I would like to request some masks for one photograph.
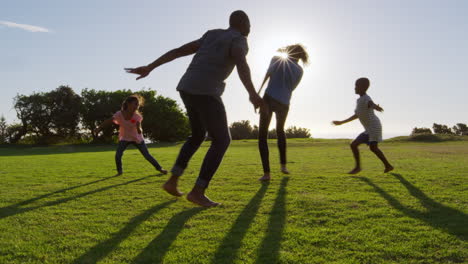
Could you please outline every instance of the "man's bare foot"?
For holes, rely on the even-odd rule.
[[[162,168],[158,170],[159,172],[163,174],[167,174],[168,172],[168,171]]]
[[[183,195],[183,193],[178,190],[177,185],[177,178],[173,178],[175,177],[173,175],[162,187],[166,192],[174,196],[179,197]]]
[[[203,207],[214,207],[220,205],[220,203],[215,202],[211,200],[203,194],[197,193],[192,191],[187,194],[187,200],[195,204],[199,205]]]
[[[116,177],[114,176],[119,176],[123,174],[123,172],[118,172],[113,176]]]
[[[284,174],[290,174],[290,173],[286,167],[287,166],[282,166],[281,168],[281,172]]]
[[[391,171],[395,168],[394,167],[390,165],[391,166],[387,166],[384,171],[384,173],[386,173]]]
[[[354,169],[348,172],[348,174],[356,174],[360,172],[361,170],[361,168],[354,168]]]

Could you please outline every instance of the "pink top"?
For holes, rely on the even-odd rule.
[[[142,134],[138,134],[137,129],[137,123],[142,121],[143,120],[142,116],[136,113],[135,112],[130,120],[126,120],[120,110],[113,115],[113,122],[118,125],[119,125],[119,140],[122,141],[122,140],[127,141],[133,141],[139,143],[143,141],[144,139]]]

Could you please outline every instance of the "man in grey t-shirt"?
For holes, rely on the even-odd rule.
[[[192,134],[182,147],[174,166],[171,171],[172,175],[163,186],[164,190],[175,196],[183,195],[178,189],[178,180],[186,168],[190,159],[205,139],[207,132],[213,140],[205,157],[197,180],[193,188],[187,195],[188,200],[201,206],[208,207],[220,205],[205,196],[205,191],[220,164],[231,139],[224,105],[221,98],[225,85],[224,81],[236,66],[240,78],[249,95],[250,100],[255,108],[263,107],[263,101],[256,92],[252,83],[249,66],[246,60],[246,55],[248,51],[247,37],[250,32],[250,22],[246,13],[239,10],[231,14],[229,20],[230,28],[209,30],[199,39],[172,50],[161,56],[149,65],[136,68],[126,68],[127,72],[140,75],[137,80],[145,77],[156,67],[180,57],[195,54],[192,61],[177,87],[186,108],[191,128]]]

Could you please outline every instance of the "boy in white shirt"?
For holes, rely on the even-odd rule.
[[[349,172],[349,174],[358,174],[361,170],[360,157],[358,147],[360,144],[365,143],[369,145],[371,150],[384,164],[385,168],[384,173],[391,172],[394,168],[388,161],[381,150],[378,147],[378,142],[382,142],[382,128],[380,120],[374,113],[374,109],[380,112],[384,111],[379,105],[374,103],[370,97],[366,93],[366,92],[370,85],[369,79],[365,78],[359,78],[355,83],[355,93],[361,95],[356,104],[355,114],[347,119],[342,121],[333,121],[333,125],[342,125],[358,118],[366,130],[358,136],[351,144],[350,146],[352,150],[356,164],[354,169]]]

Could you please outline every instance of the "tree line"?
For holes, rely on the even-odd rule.
[[[441,124],[433,123],[432,131],[430,128],[422,127],[421,128],[415,127],[412,131],[411,135],[424,134],[438,134],[453,135],[457,135],[461,136],[464,135],[468,135],[468,128],[467,124],[462,123],[458,123],[454,126],[451,129],[449,126]]]
[[[257,139],[258,137],[259,129],[257,125],[252,126],[248,120],[244,120],[235,122],[230,125],[230,131],[232,139]],[[285,131],[286,137],[291,138],[310,138],[311,136],[310,130],[306,128],[302,128],[294,126],[289,126]],[[268,131],[268,138],[275,139],[277,138],[276,129],[273,129]]]
[[[85,89],[79,94],[75,93],[70,86],[61,86],[50,92],[36,92],[30,95],[17,95],[14,99],[14,108],[20,123],[7,124],[3,116],[0,120],[0,143],[15,143],[52,144],[60,142],[75,143],[95,143],[114,142],[117,137],[116,125],[105,128],[99,137],[93,132],[98,125],[120,110],[122,101],[128,96],[136,93],[145,99],[144,106],[139,109],[145,119],[142,123],[145,138],[154,141],[175,141],[180,140],[188,136],[189,132],[188,120],[185,114],[177,104],[175,100],[158,95],[151,89],[134,92],[127,90],[107,91],[91,89]]]
[[[30,95],[17,95],[14,99],[14,106],[19,122],[8,124],[3,116],[0,117],[0,144],[10,143],[37,144],[78,143],[103,143],[116,142],[118,132],[116,125],[105,128],[99,136],[94,133],[95,128],[105,120],[109,118],[116,112],[120,110],[122,101],[131,94],[138,94],[146,100],[140,110],[144,118],[142,122],[144,137],[154,142],[159,141],[173,142],[185,139],[190,133],[189,121],[186,114],[173,99],[157,95],[156,91],[149,89],[134,92],[127,90],[108,91],[91,89],[83,89],[80,94],[75,93],[70,86],[61,86],[49,92],[35,92]],[[258,135],[258,127],[250,125],[248,120],[231,123],[230,130],[233,139],[256,139]],[[285,131],[289,138],[301,137],[307,138],[311,136],[308,129],[291,126]],[[275,129],[269,131],[269,138],[277,138]]]

